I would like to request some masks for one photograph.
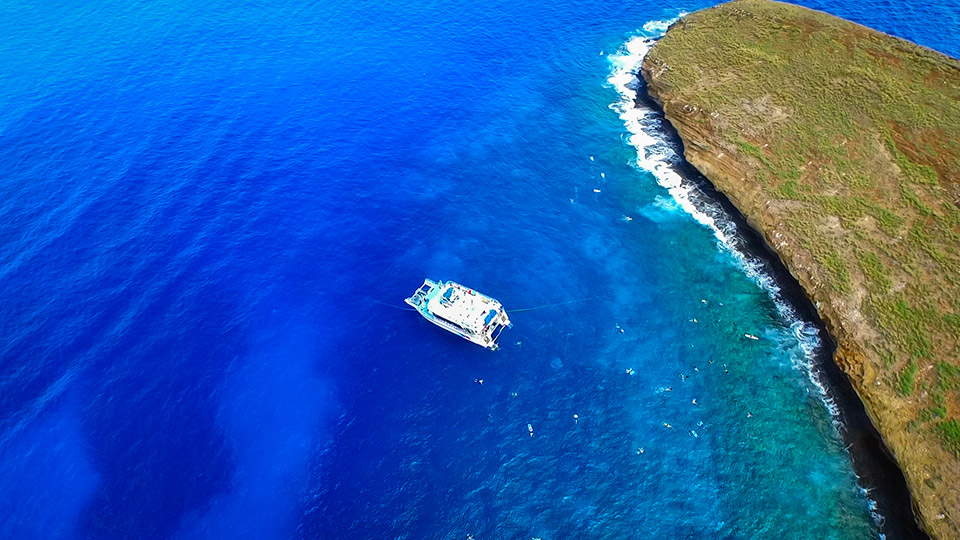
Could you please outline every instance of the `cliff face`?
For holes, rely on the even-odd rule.
[[[739,0],[689,15],[674,25],[648,55],[641,70],[650,92],[683,140],[686,159],[728,197],[765,238],[806,291],[838,344],[834,360],[849,378],[885,442],[905,474],[920,525],[935,538],[960,538],[960,261],[960,70],[959,61],[819,12],[766,0]]]
[[[651,64],[645,62],[642,74],[648,83],[648,93],[663,108],[665,116],[675,128],[683,141],[685,158],[699,171],[742,212],[750,225],[759,232],[778,255],[815,304],[831,335],[837,342],[835,360],[844,372],[854,381],[859,393],[863,396],[861,389],[868,381],[876,379],[876,373],[864,359],[865,354],[857,345],[859,335],[876,335],[863,324],[863,318],[858,314],[863,307],[856,297],[848,299],[834,297],[821,269],[812,254],[797,238],[798,231],[787,226],[783,220],[781,201],[770,198],[755,177],[756,169],[732,145],[722,139],[709,122],[699,122],[705,112],[690,104],[673,99],[668,92],[666,98],[662,97]]]

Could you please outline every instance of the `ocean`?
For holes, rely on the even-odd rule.
[[[635,83],[636,62],[673,19],[711,2],[465,2],[460,0],[353,2],[68,2],[45,5],[14,0],[0,3],[0,456],[0,538],[231,538],[420,539],[707,538],[892,538],[916,535],[890,467],[873,464],[862,416],[825,362],[832,345],[809,307],[730,207],[680,157],[679,143]],[[426,278],[457,281],[499,299],[513,318],[497,352],[485,350],[431,325],[402,303]],[[960,57],[960,8],[952,1],[817,1],[805,4]]]

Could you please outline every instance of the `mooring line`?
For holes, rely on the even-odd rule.
[[[543,308],[550,307],[575,303],[604,298],[609,296],[597,296],[593,297],[578,299],[562,302],[546,304],[527,308],[512,309],[506,311],[510,313],[529,311]]]
[[[370,300],[376,303],[397,309],[409,311],[417,311],[417,310],[409,307],[405,307],[392,304],[381,301],[376,299],[370,298]]]

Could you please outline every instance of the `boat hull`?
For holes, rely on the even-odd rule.
[[[421,287],[410,297],[404,301],[416,310],[427,320],[439,327],[483,347],[493,350],[499,349],[496,341],[503,329],[512,325],[502,305],[495,299],[453,282],[445,282],[426,279]]]

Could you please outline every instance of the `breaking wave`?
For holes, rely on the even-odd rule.
[[[838,404],[827,390],[823,375],[815,366],[814,360],[820,352],[822,344],[817,326],[813,322],[805,320],[782,294],[771,269],[765,261],[749,253],[733,220],[716,201],[704,195],[693,181],[679,172],[677,167],[683,160],[676,143],[670,140],[662,113],[641,99],[640,71],[643,60],[653,45],[673,23],[686,14],[681,12],[675,19],[647,22],[637,35],[628,40],[617,52],[608,56],[612,65],[608,83],[619,92],[620,100],[610,106],[620,116],[629,134],[626,141],[637,150],[636,167],[653,175],[659,185],[666,189],[676,203],[676,207],[713,232],[720,250],[729,254],[733,260],[771,299],[778,313],[787,323],[800,348],[791,350],[790,359],[794,366],[804,371],[830,414],[832,425],[838,435],[843,435],[845,429]],[[867,498],[871,516],[877,524],[882,524],[883,518],[878,512],[876,502],[865,488],[861,488]],[[773,329],[765,332],[767,338],[776,339]]]
[[[720,250],[729,254],[733,260],[771,299],[778,313],[788,325],[798,344],[790,353],[790,359],[794,366],[805,372],[831,416],[832,424],[838,435],[842,435],[845,431],[839,407],[826,388],[825,377],[815,366],[814,360],[821,351],[822,344],[817,326],[813,322],[805,320],[783,295],[772,270],[764,260],[749,253],[735,222],[716,201],[703,194],[695,182],[680,173],[678,166],[684,162],[676,143],[670,139],[662,113],[647,103],[639,94],[643,88],[640,73],[643,60],[651,48],[670,26],[687,13],[680,13],[676,18],[648,22],[614,54],[609,55],[611,71],[607,82],[619,92],[620,100],[610,106],[621,118],[629,134],[625,140],[637,150],[635,164],[640,170],[650,173],[675,201],[676,207],[713,232]],[[877,513],[875,501],[866,491],[871,515],[878,524],[884,519]],[[766,330],[765,337],[776,340],[775,330]]]
[[[822,345],[816,325],[803,319],[792,305],[784,298],[771,270],[766,262],[748,252],[733,220],[716,202],[703,195],[695,183],[680,173],[677,166],[682,160],[677,147],[668,137],[662,114],[641,99],[639,93],[642,86],[639,80],[642,61],[655,42],[678,17],[671,20],[647,22],[640,33],[626,42],[618,52],[609,56],[612,67],[608,81],[619,93],[620,101],[610,106],[621,118],[630,134],[627,140],[637,151],[635,166],[653,175],[659,185],[666,189],[678,207],[714,233],[719,248],[730,255],[736,264],[769,295],[781,317],[787,322],[800,347],[800,354],[793,354],[792,362],[807,372],[830,412],[838,431],[843,429],[837,405],[826,391],[821,375],[813,368],[812,359]]]

